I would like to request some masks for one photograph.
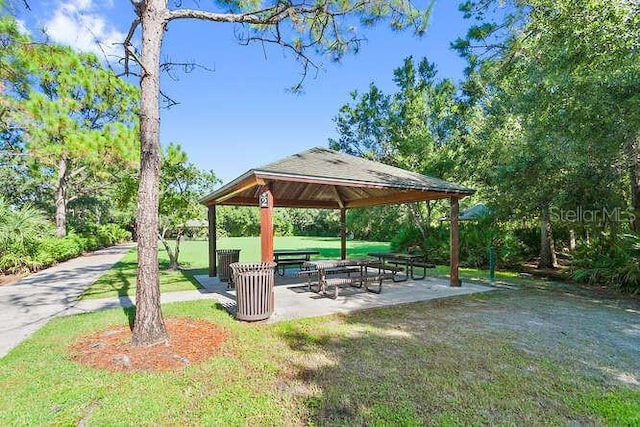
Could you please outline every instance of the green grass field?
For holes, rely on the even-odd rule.
[[[116,325],[128,325],[128,317],[121,309],[55,319],[0,361],[0,425],[347,425],[638,425],[640,421],[640,390],[606,381],[572,362],[560,363],[537,351],[525,351],[517,345],[517,337],[506,330],[498,333],[454,320],[468,315],[480,304],[505,304],[505,294],[496,294],[485,300],[479,296],[360,312],[352,315],[313,318],[272,324],[246,324],[235,321],[223,308],[209,300],[164,305],[165,318],[186,316],[213,321],[228,333],[219,354],[208,360],[171,373],[110,373],[77,364],[69,359],[66,348],[81,336]]]
[[[208,259],[208,242],[202,241],[186,241],[181,244],[180,262],[182,267],[180,271],[167,271],[169,261],[166,252],[161,245],[159,252],[159,259],[161,270],[161,292],[192,290],[199,288],[199,283],[192,277],[197,274],[206,274]],[[105,298],[119,296],[135,296],[136,258],[136,250],[132,249],[122,260],[84,292],[80,299]],[[340,258],[340,240],[335,238],[288,236],[275,238],[274,245],[276,250],[294,250],[303,249],[316,250],[321,253],[314,259]],[[233,237],[219,239],[217,249],[240,249],[240,262],[252,262],[260,260],[260,241],[258,237]],[[383,242],[347,241],[348,257],[365,257],[370,252],[389,250],[389,243]],[[460,268],[461,280],[488,281],[488,271],[468,268]],[[496,272],[496,280],[522,284],[532,283],[532,280],[520,278],[515,272]],[[431,276],[446,278],[449,273],[449,266],[439,266],[426,272]]]
[[[166,252],[161,245],[159,252],[159,259],[161,270],[160,284],[161,292],[168,292],[198,289],[199,283],[192,277],[196,274],[205,274],[208,266],[208,241],[184,241],[180,247],[180,263],[183,268],[179,271],[171,271],[167,270],[169,262]],[[82,294],[81,299],[92,299],[135,295],[137,251],[133,248],[124,258]],[[274,243],[275,249],[284,250],[309,249],[317,250],[321,253],[314,258],[340,258],[340,239],[336,238],[306,237],[276,237]],[[260,261],[260,241],[258,237],[232,237],[221,239],[217,242],[217,249],[240,249],[240,261],[245,262]],[[380,242],[347,241],[347,249],[349,257],[364,257],[368,252],[389,250],[389,243]]]
[[[538,282],[530,281],[532,286],[516,291],[503,291],[360,312],[270,324],[248,324],[235,321],[218,303],[208,300],[163,305],[164,318],[189,316],[214,322],[225,330],[227,337],[218,354],[211,359],[174,372],[150,373],[110,373],[80,365],[68,359],[67,347],[81,337],[110,327],[128,325],[129,313],[119,309],[55,319],[0,360],[0,425],[413,425],[640,425],[640,389],[611,380],[599,361],[577,363],[573,357],[563,358],[566,343],[551,339],[559,347],[552,352],[545,344],[523,345],[525,335],[536,342],[538,329],[513,332],[507,327],[486,327],[487,319],[510,310],[517,320],[525,322],[530,309],[548,305],[548,299],[539,304]],[[190,270],[161,273],[161,290],[195,289],[191,274],[206,266],[206,242],[184,242],[183,260]],[[135,251],[131,252],[93,287],[89,296],[131,293],[135,285]],[[277,249],[315,248],[321,251],[320,257],[337,256],[339,245],[337,239],[277,238]],[[224,239],[220,248],[242,248],[241,261],[257,260],[257,239]],[[385,243],[349,242],[351,256],[365,255],[367,251],[388,249]],[[464,280],[486,278],[486,271],[462,270]],[[446,267],[437,267],[432,274],[447,275]]]

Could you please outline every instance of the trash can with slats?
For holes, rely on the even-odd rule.
[[[237,262],[230,265],[233,272],[233,280],[235,284],[236,292],[236,300],[237,306],[236,319],[245,321],[255,321],[268,319],[272,314],[274,310],[274,278],[276,262],[248,263],[241,263]]]
[[[232,272],[229,264],[239,261],[239,257],[240,249],[221,249],[216,251],[218,258],[218,276],[221,282],[229,282],[229,287],[232,287],[233,281]]]

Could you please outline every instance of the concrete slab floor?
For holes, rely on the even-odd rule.
[[[395,305],[490,291],[497,288],[491,286],[464,282],[460,288],[450,287],[447,280],[428,277],[422,280],[412,280],[396,283],[389,281],[383,282],[383,288],[380,294],[368,292],[363,289],[349,287],[341,288],[339,295],[335,300],[312,291],[308,290],[306,280],[287,275],[288,276],[276,276],[275,297],[275,310],[268,322],[275,322],[300,318],[320,316]],[[236,289],[227,290],[227,284],[222,282],[216,277],[211,277],[204,275],[195,275],[196,280],[223,306],[231,313],[235,313],[236,303]]]

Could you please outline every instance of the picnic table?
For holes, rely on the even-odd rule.
[[[365,290],[374,293],[380,293],[382,289],[382,280],[393,278],[394,273],[386,272],[378,261],[370,258],[359,258],[357,259],[324,260],[308,261],[303,264],[304,269],[297,274],[300,276],[306,276],[308,281],[308,286],[312,291],[312,279],[315,275],[317,282],[317,292],[337,298],[340,287],[347,286],[351,286],[361,288],[364,286]],[[370,288],[369,283],[378,282],[377,289]],[[377,271],[373,274],[370,274],[369,268]],[[328,289],[333,286],[333,292],[329,294]],[[340,275],[340,277],[327,277]]]
[[[413,280],[420,280],[425,278],[427,268],[435,268],[434,264],[423,262],[423,255],[406,253],[384,252],[372,252],[367,255],[372,257],[377,258],[380,263],[384,265],[391,265],[400,268],[404,268],[404,275],[398,278],[395,274],[392,281],[396,282],[407,281],[409,277]],[[423,276],[415,276],[415,268],[423,268]]]
[[[300,269],[304,263],[310,260],[311,255],[319,255],[319,251],[315,250],[274,250],[274,261],[277,263],[276,270],[280,276],[284,276],[286,267],[289,266],[298,266]]]

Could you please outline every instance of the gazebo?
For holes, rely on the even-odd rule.
[[[201,203],[208,207],[209,229],[209,276],[217,275],[216,254],[216,205],[255,206],[260,207],[261,235],[261,261],[273,261],[273,207],[319,208],[340,210],[341,228],[341,258],[346,259],[346,210],[352,208],[359,208],[449,198],[451,203],[451,265],[450,286],[459,286],[458,268],[459,264],[459,245],[458,228],[459,200],[475,192],[463,186],[366,159],[323,148],[316,147],[255,169],[250,170],[202,199]]]

